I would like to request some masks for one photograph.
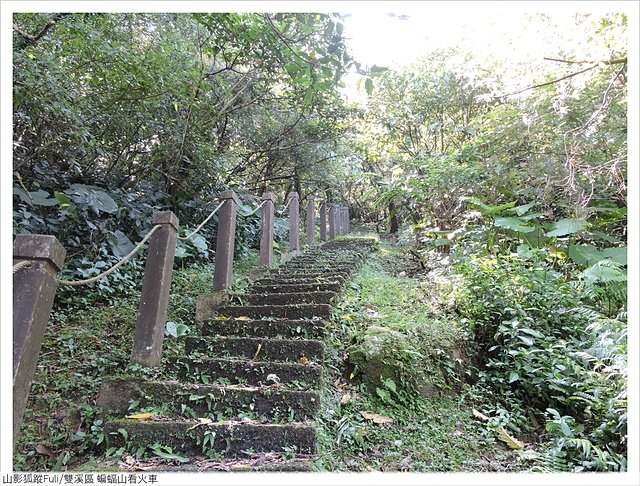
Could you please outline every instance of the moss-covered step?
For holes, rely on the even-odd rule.
[[[231,301],[232,304],[236,303],[254,305],[281,305],[304,304],[327,304],[333,302],[337,297],[337,292],[326,291],[324,292],[308,292],[286,293],[260,294],[254,293],[235,296]]]
[[[142,470],[147,471],[185,473],[208,473],[231,472],[312,472],[317,470],[313,461],[309,459],[310,455],[296,455],[290,459],[292,453],[274,453],[270,451],[259,453],[251,453],[251,450],[246,450],[238,457],[207,459],[201,454],[192,458],[187,462],[181,462],[169,460],[163,463],[158,463],[157,457],[151,457],[148,464],[142,459],[136,459],[137,463]]]
[[[347,269],[326,271],[325,270],[303,269],[284,269],[279,269],[270,271],[264,276],[267,278],[278,278],[282,277],[291,278],[303,278],[308,279],[317,278],[332,279],[340,277],[349,279],[350,273]]]
[[[254,285],[298,285],[321,284],[335,284],[341,287],[347,279],[345,276],[340,276],[332,277],[328,276],[316,277],[312,277],[282,276],[284,275],[276,276],[270,275],[262,277],[254,282]]]
[[[341,285],[337,282],[332,283],[326,283],[322,284],[318,283],[304,284],[290,284],[268,285],[261,285],[255,284],[249,287],[249,292],[256,294],[285,293],[293,293],[300,292],[298,293],[313,292],[339,292]]]
[[[271,387],[240,387],[181,383],[173,381],[148,381],[133,379],[115,379],[103,381],[96,405],[105,413],[110,415],[117,414],[124,416],[144,409],[157,409],[161,415],[203,417],[209,417],[215,420],[227,420],[247,416],[277,421],[289,421],[310,419],[318,412],[320,404],[319,394],[311,391],[282,390]]]
[[[227,319],[211,319],[203,321],[201,325],[201,332],[205,335],[234,336],[245,336],[279,338],[303,338],[307,339],[318,338],[326,336],[328,322],[320,318],[316,319],[253,319],[249,320]]]
[[[286,362],[262,361],[253,361],[233,359],[198,357],[200,358],[176,358],[168,362],[173,367],[168,372],[181,381],[202,383],[211,382],[222,382],[233,385],[242,384],[255,386],[270,385],[275,383],[288,384],[300,383],[302,388],[317,387],[321,376],[322,368],[317,362],[304,360],[306,364]]]
[[[289,452],[294,451],[300,454],[316,454],[316,427],[300,423],[278,424],[261,424],[233,421],[200,425],[194,428],[198,421],[168,421],[119,419],[106,422],[104,430],[108,447],[121,447],[132,443],[134,451],[137,447],[158,444],[172,448],[174,454],[181,454],[189,456],[201,456],[214,451],[222,454],[226,457],[242,456],[252,452]],[[126,437],[119,432],[120,428],[126,430]]]
[[[279,339],[236,337],[188,337],[185,341],[185,352],[188,356],[195,351],[211,358],[216,357],[226,357],[241,358],[249,360],[288,362],[298,362],[303,356],[312,361],[321,362],[324,356],[325,344],[319,340],[295,339]]]
[[[330,318],[332,310],[331,306],[327,304],[296,304],[294,305],[270,305],[224,306],[217,309],[218,315],[237,318],[240,317],[247,317],[255,319],[267,318],[272,317],[290,319],[301,319],[317,317],[326,319]]]

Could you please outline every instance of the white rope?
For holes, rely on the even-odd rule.
[[[24,268],[27,268],[32,266],[32,262],[28,260],[24,260],[20,262],[13,266],[13,274],[14,274],[18,271]]]
[[[57,280],[57,283],[62,286],[79,286],[93,283],[112,273],[133,257],[133,255],[137,253],[143,245],[159,227],[163,225],[155,225],[151,230],[140,242],[133,250],[112,267],[98,275],[88,279],[76,281]]]
[[[179,240],[187,240],[189,239],[199,232],[202,227],[210,220],[223,205],[226,202],[223,200],[199,226],[191,233],[187,236],[183,237],[178,237]]]
[[[246,217],[250,216],[256,213],[267,201],[268,200],[264,200],[259,206],[255,208],[252,212],[245,215],[240,214],[242,215],[240,216]]]
[[[285,213],[283,212],[287,209],[291,202],[293,198],[288,198],[288,201],[286,205],[278,212],[277,211],[278,216],[283,216],[281,215]]]

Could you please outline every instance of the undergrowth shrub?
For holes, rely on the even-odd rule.
[[[625,470],[626,464],[626,314],[621,314],[613,319],[586,305],[593,302],[593,293],[581,294],[579,285],[572,285],[540,255],[525,259],[515,256],[469,256],[457,266],[463,280],[457,298],[457,311],[469,327],[476,350],[477,374],[480,384],[491,398],[512,413],[512,418],[527,431],[534,432],[536,422],[545,424],[546,444],[539,458],[539,468],[554,470]],[[531,420],[523,420],[523,409]]]

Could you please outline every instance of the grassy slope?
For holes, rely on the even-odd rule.
[[[514,455],[484,432],[484,426],[473,416],[474,388],[464,384],[464,355],[465,335],[455,322],[443,317],[437,303],[446,296],[436,295],[440,291],[426,274],[410,276],[415,270],[399,249],[383,245],[378,254],[373,256],[351,282],[340,303],[332,342],[333,348],[329,363],[328,392],[323,420],[324,452],[318,462],[320,467],[328,470],[441,472],[448,471],[508,471],[518,469]],[[366,386],[366,362],[354,367],[343,363],[350,354],[353,359],[362,348],[369,352],[369,358],[381,355],[392,364],[393,384]],[[362,417],[362,410],[393,418],[393,424],[377,424]],[[418,388],[412,383],[416,377],[423,386]]]

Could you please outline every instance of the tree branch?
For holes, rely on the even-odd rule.
[[[69,13],[57,13],[52,19],[48,21],[39,33],[34,35],[29,34],[23,30],[15,23],[13,25],[13,31],[20,35],[23,39],[23,43],[17,48],[22,49],[34,44],[43,37],[44,37],[51,28],[64,17],[70,15]]]
[[[493,96],[493,99],[511,96],[530,90],[560,82],[593,69],[602,65],[608,65],[627,64],[627,57],[616,59],[599,61],[588,67],[579,71],[572,73],[551,81],[530,86],[521,90],[507,94]],[[574,63],[573,61],[567,61],[548,58],[544,58],[564,62]],[[575,63],[585,63],[582,61],[576,61]]]

